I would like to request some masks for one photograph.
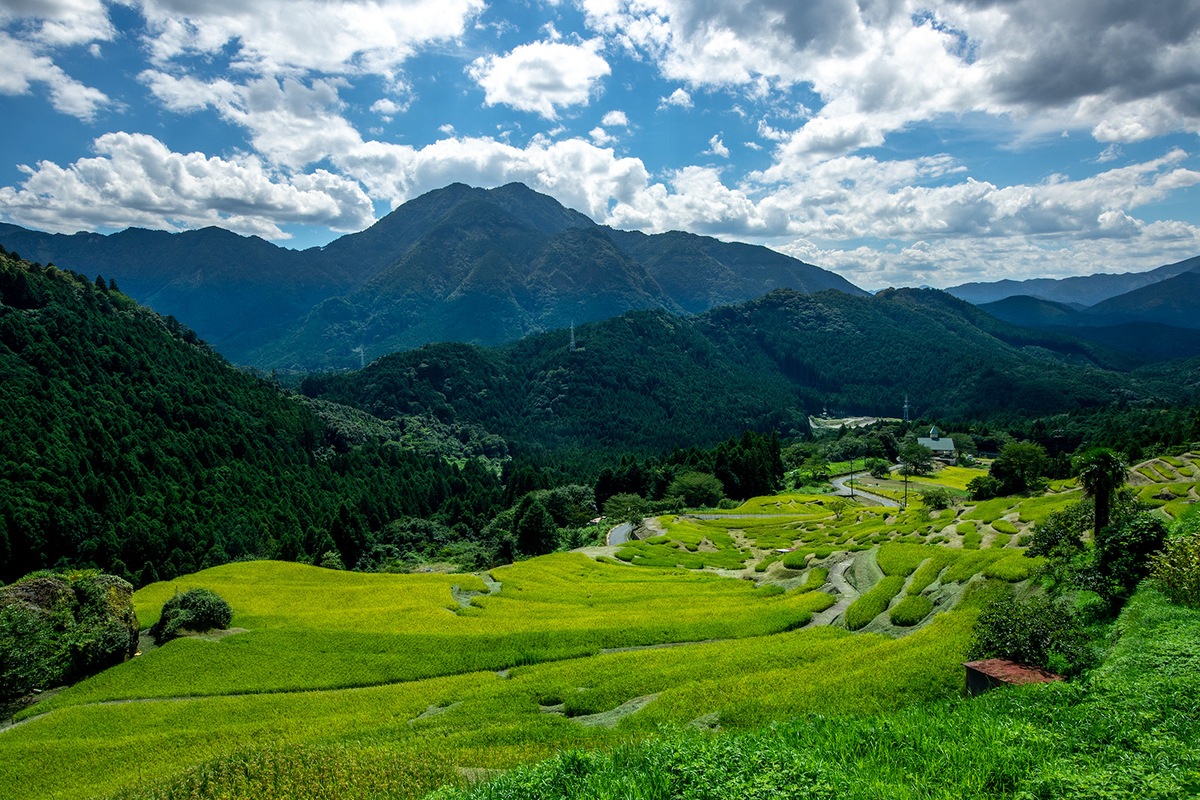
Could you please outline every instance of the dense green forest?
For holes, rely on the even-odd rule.
[[[331,427],[268,380],[237,371],[181,324],[137,305],[111,283],[0,254],[0,579],[11,580],[32,570],[66,564],[99,567],[140,584],[242,557],[299,557],[334,550],[353,565],[375,531],[403,516],[431,517],[466,533],[484,526],[503,496],[499,479],[481,460],[433,457],[368,436],[351,446],[344,425]]]
[[[0,580],[54,566],[100,567],[139,584],[240,558],[278,558],[374,568],[441,556],[481,565],[522,553],[520,522],[535,518],[544,530],[533,538],[538,552],[587,539],[577,526],[617,493],[662,499],[673,481],[688,472],[716,476],[726,497],[743,499],[780,486],[780,445],[811,438],[808,415],[823,411],[895,414],[905,393],[924,421],[888,432],[895,442],[931,419],[974,437],[976,450],[995,451],[1008,441],[1035,440],[1054,458],[1094,445],[1114,445],[1132,458],[1200,438],[1195,362],[1171,362],[1133,371],[1125,356],[1065,337],[1014,328],[940,292],[900,290],[865,299],[831,291],[808,296],[787,290],[692,318],[645,310],[577,328],[574,348],[568,331],[555,331],[494,348],[442,343],[382,357],[361,371],[308,376],[293,396],[268,376],[235,370],[184,325],[137,305],[111,282],[0,254]],[[562,496],[540,495],[531,513],[525,494],[562,489]]]

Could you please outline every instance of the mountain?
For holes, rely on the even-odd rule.
[[[859,295],[866,293],[838,276],[766,248],[677,232],[652,235],[609,229],[518,182],[488,190],[453,184],[406,202],[363,232],[343,236],[326,246],[297,252],[214,228],[176,234],[132,229],[108,236],[84,233],[66,237],[0,224],[0,243],[34,260],[116,280],[131,297],[186,322],[233,361],[265,367],[345,368],[393,350],[442,340],[496,344],[532,333],[599,319],[633,309],[655,308],[698,313],[718,305],[741,302],[780,287],[809,292],[832,288]]]
[[[480,425],[512,441],[585,460],[614,453],[711,444],[745,428],[794,435],[807,430],[807,415],[827,408],[839,414],[896,415],[908,394],[917,415],[970,416],[1056,413],[1139,400],[1182,402],[1194,394],[1169,380],[1125,373],[1137,360],[1067,336],[1015,327],[941,291],[904,289],[860,298],[831,289],[811,295],[780,289],[751,302],[718,308],[697,316],[674,316],[660,309],[634,312],[576,328],[573,351],[566,331],[544,332],[498,348],[441,343],[386,355],[360,371],[309,375],[300,385],[304,395],[353,406],[384,417],[425,409],[440,419]]]
[[[457,446],[477,441],[482,455],[503,455],[504,443],[466,426],[445,429],[458,440],[445,459],[404,443],[426,426],[401,419],[369,425],[332,407],[303,405],[271,383],[235,369],[183,326],[138,305],[130,297],[79,274],[16,259],[0,250],[0,581],[10,581],[32,570],[62,565],[95,566],[142,584],[152,574],[167,579],[240,557],[317,557],[332,549],[353,566],[371,535],[396,518],[411,515],[481,526],[497,509],[502,489],[493,471]]]
[[[947,288],[946,292],[976,305],[995,302],[1012,296],[1025,295],[1055,302],[1091,306],[1113,297],[1172,278],[1186,272],[1200,270],[1200,255],[1186,260],[1141,273],[1108,274],[1104,273],[1060,279],[1043,278],[1020,281],[1006,280],[984,283],[969,283]]]
[[[1042,328],[1050,326],[1069,326],[1077,324],[1081,315],[1078,310],[1068,305],[1026,295],[1017,295],[993,302],[977,305],[980,309],[999,319],[1021,327]]]
[[[1187,328],[1200,328],[1200,271],[1193,270],[1109,299],[1090,307],[1083,314],[1094,319],[1102,319],[1112,324],[1137,321],[1153,322]]]
[[[1200,355],[1200,272],[1187,272],[1103,302],[1081,311],[1064,304],[1027,296],[1016,296],[978,306],[982,310],[1013,325],[1057,332],[1153,360],[1184,358]]]
[[[708,237],[675,231],[655,235],[608,229],[610,237],[620,248],[643,264],[647,272],[675,302],[690,313],[700,313],[718,306],[734,304],[757,298],[777,288],[788,288],[807,293],[836,289],[849,294],[863,296],[869,294],[836,274],[763,247],[737,243],[727,243]]]

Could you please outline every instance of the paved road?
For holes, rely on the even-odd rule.
[[[621,545],[629,542],[629,536],[632,531],[632,526],[629,522],[618,525],[610,530],[607,537],[607,545]]]
[[[847,484],[851,477],[857,480],[870,474],[866,472],[859,472],[852,476],[848,475],[833,479],[832,483],[836,490],[835,495],[847,497],[852,494]],[[902,507],[899,502],[861,490],[856,483],[854,491],[855,496],[874,501],[885,507]]]

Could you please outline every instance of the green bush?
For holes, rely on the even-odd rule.
[[[968,657],[973,659],[1002,658],[1068,675],[1076,674],[1092,665],[1095,655],[1080,617],[1070,605],[1054,602],[1041,595],[1020,601],[1009,598],[993,602],[983,610],[976,625]]]
[[[229,604],[213,591],[203,588],[193,588],[182,594],[177,593],[164,604],[160,617],[150,631],[159,645],[178,635],[181,630],[203,631],[216,628],[223,629],[228,627],[233,616]]]
[[[924,505],[929,508],[934,509],[944,509],[948,508],[953,500],[953,496],[948,489],[942,488],[934,488],[921,492]]]
[[[75,570],[59,573],[38,571],[0,590],[0,700],[21,696],[32,690],[74,681],[124,660],[136,650],[138,631],[137,620],[132,601],[132,586],[121,578],[91,570]]]
[[[671,482],[666,493],[666,497],[677,497],[681,498],[685,506],[695,508],[716,506],[724,496],[724,487],[720,480],[711,474],[700,472],[689,472],[681,475]]]
[[[1162,551],[1154,556],[1151,563],[1151,576],[1162,592],[1175,602],[1200,609],[1200,530],[1169,539],[1165,544]]]
[[[850,630],[858,630],[867,625],[887,608],[889,602],[903,586],[905,582],[905,576],[886,576],[871,590],[854,601],[847,609],[845,615],[846,627]]]
[[[890,618],[892,623],[898,626],[908,627],[918,623],[932,612],[933,604],[928,598],[922,595],[907,595],[890,610]]]

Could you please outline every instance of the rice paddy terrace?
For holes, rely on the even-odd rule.
[[[747,730],[804,714],[874,714],[959,696],[964,656],[979,609],[1014,584],[1021,592],[1037,563],[1023,554],[1022,536],[1037,520],[1081,497],[1078,488],[1063,483],[1042,497],[961,503],[946,509],[861,507],[827,495],[787,495],[756,499],[716,520],[674,515],[651,520],[647,538],[601,554],[559,553],[476,574],[360,574],[280,562],[233,563],[142,589],[134,595],[142,627],[150,626],[167,597],[194,586],[210,587],[231,603],[237,634],[180,639],[82,682],[25,711],[0,736],[0,798],[85,797],[314,797],[314,784],[333,797],[419,797],[440,785],[465,783],[575,747],[606,751],[682,728]],[[1200,458],[1190,455],[1138,464],[1139,494],[1173,516],[1194,501]],[[948,473],[946,486],[964,476]]]

